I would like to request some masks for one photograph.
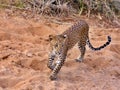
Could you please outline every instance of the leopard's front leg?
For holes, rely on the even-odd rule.
[[[55,54],[50,53],[49,55],[49,59],[47,65],[47,67],[51,69],[52,71],[54,69],[55,65],[53,65],[53,62],[55,58]]]
[[[58,61],[57,59],[56,65],[51,74],[50,77],[51,80],[55,80],[57,78],[57,74],[60,70],[64,63],[65,59],[66,58],[64,58],[60,56],[59,55]]]

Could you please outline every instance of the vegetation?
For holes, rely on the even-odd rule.
[[[88,15],[86,16],[90,17],[90,15],[98,15],[103,16],[109,20],[112,21],[117,21],[118,18],[120,18],[120,8],[119,4],[120,6],[120,1],[118,0],[0,0],[0,7],[5,8],[5,7],[8,8],[6,7],[13,8],[17,8],[27,10],[29,10],[35,13],[43,15],[56,16],[68,16],[70,13],[70,15],[77,14],[82,15],[80,14]]]

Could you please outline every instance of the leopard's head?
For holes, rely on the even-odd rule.
[[[64,50],[63,46],[64,47],[66,39],[67,39],[67,35],[49,35],[50,47],[52,51],[52,54],[57,55],[55,54],[60,55],[62,50],[63,48]]]

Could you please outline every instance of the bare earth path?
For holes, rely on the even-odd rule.
[[[72,25],[60,25],[43,21],[39,22],[37,22],[30,20],[23,19],[23,18],[18,16],[10,17],[5,14],[7,13],[0,13],[0,90],[119,90],[120,88],[120,33],[120,28],[101,28],[97,26],[96,27],[96,22],[87,20],[90,25],[90,38],[91,42],[94,46],[98,46],[105,43],[108,35],[111,35],[112,39],[112,41],[110,45],[103,50],[96,52],[90,50],[87,46],[87,50],[86,54],[85,59],[82,63],[78,63],[74,60],[79,54],[79,52],[76,45],[72,50],[69,51],[68,56],[65,63],[60,72],[58,75],[58,79],[55,81],[50,81],[48,77],[49,77],[50,71],[47,67],[46,64],[48,59],[49,45],[48,41],[46,41],[47,38],[49,34],[55,33],[54,29],[58,30],[58,32],[62,32],[63,31],[67,28],[71,26]]]

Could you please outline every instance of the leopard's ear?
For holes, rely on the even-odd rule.
[[[67,35],[63,35],[63,38],[67,38]]]
[[[67,35],[61,35],[62,38],[65,39],[67,38]]]
[[[49,41],[53,40],[54,35],[49,35]]]

